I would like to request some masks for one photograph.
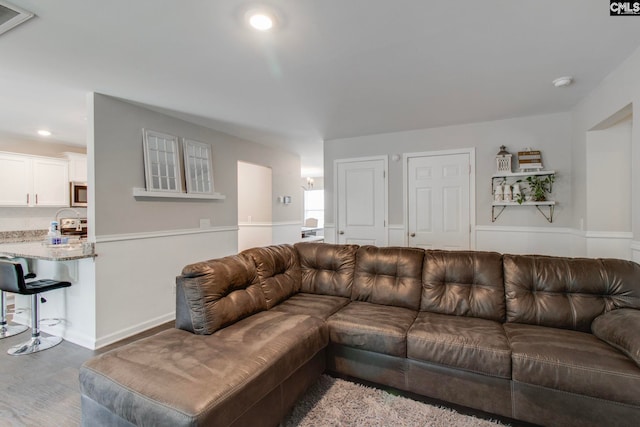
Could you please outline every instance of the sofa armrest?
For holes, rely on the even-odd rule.
[[[640,367],[640,310],[630,309],[616,309],[608,312],[597,317],[592,323],[591,328],[594,335],[605,342],[621,351],[629,357]]]

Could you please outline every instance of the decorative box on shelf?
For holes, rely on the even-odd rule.
[[[537,150],[529,150],[518,152],[518,158],[519,168],[521,172],[533,170],[541,171],[543,168],[541,156],[541,152]]]

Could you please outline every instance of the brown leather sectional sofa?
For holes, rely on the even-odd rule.
[[[240,426],[277,425],[308,387],[325,370],[535,424],[561,426],[636,425],[640,417],[640,264],[621,260],[508,255],[485,252],[455,252],[314,243],[254,248],[234,256],[187,265],[177,280],[177,327],[89,360],[80,371],[83,425],[148,426]]]

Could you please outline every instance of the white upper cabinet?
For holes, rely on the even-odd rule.
[[[31,158],[24,156],[0,153],[0,205],[5,206],[29,206],[30,202],[31,176],[32,176],[31,167]]]
[[[34,206],[69,206],[69,191],[68,164],[67,160],[38,158],[33,160],[33,182]]]
[[[18,206],[61,207],[69,205],[69,194],[68,161],[60,159],[22,155],[18,154],[0,153],[0,206]]]
[[[87,158],[86,154],[69,152],[66,152],[65,155],[68,160],[69,172],[69,181],[74,182],[87,182],[88,173],[87,168]]]

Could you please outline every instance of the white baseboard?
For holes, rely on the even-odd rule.
[[[123,329],[106,335],[102,337],[98,337],[95,342],[93,349],[97,349],[119,341],[165,323],[175,320],[175,311],[155,318]]]

